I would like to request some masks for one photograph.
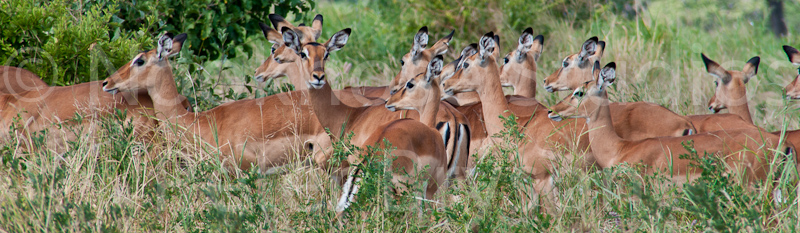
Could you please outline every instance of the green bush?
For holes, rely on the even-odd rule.
[[[39,0],[11,0],[0,2],[0,35],[3,39],[0,43],[0,58],[4,65],[23,67],[34,72],[51,85],[66,85],[105,78],[130,59],[138,51],[152,47],[154,39],[164,31],[189,33],[190,37],[185,47],[191,49],[198,60],[226,58],[235,56],[239,45],[247,53],[252,53],[252,45],[244,43],[248,36],[261,34],[258,23],[267,20],[267,15],[273,12],[284,15],[292,13],[301,19],[314,5],[313,1],[241,0],[170,1],[146,0],[142,1],[120,0],[49,1]]]

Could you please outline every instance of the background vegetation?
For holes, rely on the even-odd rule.
[[[777,38],[770,28],[768,1],[567,0],[555,1],[405,1],[383,0],[357,2],[239,1],[63,1],[12,0],[0,2],[0,61],[33,70],[49,83],[62,85],[104,78],[140,50],[152,48],[155,37],[164,30],[189,33],[191,42],[176,61],[176,79],[183,93],[204,110],[232,100],[257,97],[289,89],[272,83],[255,83],[250,75],[269,54],[269,45],[254,25],[270,12],[287,13],[297,22],[308,22],[317,12],[325,16],[323,39],[348,26],[354,33],[344,50],[334,53],[328,66],[335,88],[350,85],[385,85],[399,70],[399,57],[408,52],[415,31],[427,24],[434,40],[456,29],[449,56],[452,60],[463,47],[491,29],[501,36],[501,54],[515,47],[520,32],[527,27],[545,36],[545,48],[536,77],[540,80],[555,70],[564,56],[577,52],[579,44],[595,35],[609,43],[603,61],[618,63],[618,80],[610,94],[613,101],[648,101],[661,104],[681,114],[706,114],[705,104],[713,92],[713,78],[705,72],[699,53],[703,53],[730,69],[740,69],[750,56],[762,56],[759,74],[747,86],[756,125],[772,130],[800,128],[798,106],[782,98],[782,88],[796,73],[779,46],[786,44],[799,47],[800,17],[786,17],[787,33]],[[396,199],[385,193],[381,160],[364,168],[377,177],[364,185],[362,198],[343,222],[335,219],[332,209],[341,188],[331,183],[328,172],[299,162],[281,176],[266,176],[254,171],[228,171],[218,161],[219,152],[184,143],[165,132],[148,141],[133,137],[131,125],[115,115],[100,123],[99,131],[70,144],[72,151],[57,155],[44,148],[32,153],[22,153],[15,140],[3,143],[0,170],[0,229],[11,232],[44,231],[190,232],[363,230],[398,231],[719,231],[797,231],[800,221],[797,176],[784,175],[776,188],[768,184],[749,186],[732,174],[726,174],[716,158],[685,155],[706,170],[703,177],[679,189],[669,183],[665,174],[643,175],[635,165],[587,172],[570,165],[575,161],[557,161],[554,208],[527,207],[524,193],[530,190],[530,182],[508,159],[516,154],[515,146],[503,145],[498,153],[489,155],[477,166],[478,175],[439,193],[438,203],[420,203],[409,196]],[[536,98],[550,105],[564,95],[539,91]],[[799,12],[800,2],[784,1],[785,12]],[[513,123],[503,135],[507,142],[517,140]],[[356,149],[341,141],[336,150],[340,155]],[[773,188],[780,190],[786,202],[772,202]],[[793,174],[778,163],[773,170],[777,174]],[[33,135],[40,146],[44,139]]]

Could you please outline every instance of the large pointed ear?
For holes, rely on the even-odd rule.
[[[328,53],[332,52],[337,51],[345,46],[349,38],[351,32],[351,28],[346,28],[336,33],[326,42],[325,43],[325,48],[326,46]]]
[[[426,82],[430,83],[441,74],[443,67],[443,59],[442,55],[438,55],[432,59],[429,63],[427,67],[427,70],[424,77]]]
[[[530,51],[533,55],[535,61],[538,62],[541,54],[543,50],[543,42],[544,38],[543,35],[537,35],[534,39],[533,44]]]
[[[606,87],[611,85],[615,82],[616,78],[616,63],[612,62],[606,65],[604,68],[600,69],[600,61],[595,61],[593,65],[593,73],[597,75],[596,82],[596,86],[598,90],[602,91]]]
[[[591,38],[584,42],[579,53],[578,60],[582,62],[588,59],[588,57],[594,55],[597,50],[598,44],[598,38],[596,37],[591,37]]]
[[[157,44],[156,54],[159,61],[162,60],[170,55],[170,50],[171,52],[173,44],[172,35],[169,33],[165,33],[158,39]]]
[[[185,33],[181,33],[173,38],[172,41],[172,46],[170,51],[169,53],[169,57],[177,55],[181,50],[184,43],[188,37],[189,36]]]
[[[410,52],[412,58],[417,58],[415,57],[423,52],[427,46],[428,42],[428,31],[427,26],[423,26],[417,33],[414,37],[412,48]]]
[[[784,45],[783,48],[786,53],[789,60],[792,64],[796,65],[800,65],[800,50],[799,52],[796,48],[786,45]]]
[[[479,47],[477,43],[472,43],[464,48],[461,53],[461,55],[458,60],[460,60],[456,67],[454,68],[457,70],[462,68],[462,64],[471,56],[477,54],[478,52]]]
[[[444,54],[448,51],[449,47],[449,43],[451,40],[453,36],[455,31],[453,29],[450,34],[439,40],[430,48],[431,54],[435,56]]]
[[[742,71],[744,75],[743,79],[744,83],[748,82],[750,78],[754,77],[757,74],[758,68],[760,61],[760,57],[756,56],[756,57],[751,58],[745,65]]]
[[[493,38],[495,46],[494,52],[491,54],[496,58],[500,57],[500,38],[498,34],[494,34]]]
[[[520,37],[518,41],[518,44],[517,51],[521,54],[527,53],[531,48],[533,44],[533,40],[534,38],[532,34],[532,28],[528,27],[530,28],[525,29]]]
[[[480,38],[479,44],[479,48],[478,52],[480,57],[482,61],[489,57],[495,51],[496,43],[494,39],[494,34],[493,32],[489,32]]]
[[[270,43],[277,44],[283,42],[282,33],[270,27],[266,24],[260,21],[259,26],[261,27],[262,31],[266,38]]]
[[[283,40],[286,46],[295,50],[295,52],[299,54],[301,52],[300,48],[301,46],[300,39],[299,35],[296,34],[296,32],[288,27],[284,27],[281,29],[282,33]]]
[[[314,34],[314,41],[318,40],[321,35],[322,31],[323,20],[323,16],[321,14],[317,14],[313,20],[311,26],[312,30]]]
[[[597,46],[597,48],[593,56],[598,58],[598,60],[602,57],[606,46],[606,42],[604,41],[598,41]]]
[[[282,30],[282,28],[287,27],[291,29],[295,28],[295,26],[287,21],[281,16],[276,14],[269,14],[268,17],[274,28],[274,29],[278,30]]]
[[[731,81],[731,77],[725,69],[723,68],[717,63],[710,59],[705,55],[701,53],[701,56],[706,67],[708,73],[709,73],[716,77],[721,79],[724,85]]]

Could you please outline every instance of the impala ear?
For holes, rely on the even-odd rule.
[[[157,42],[157,48],[156,50],[159,61],[169,56],[171,49],[172,51],[173,42],[172,37],[170,33],[166,33],[160,37]]]
[[[188,37],[186,33],[181,33],[173,38],[172,41],[172,46],[168,56],[172,57],[180,53],[182,46]]]
[[[605,86],[608,86],[613,85],[616,79],[616,66],[615,62],[610,62],[601,70],[599,75],[601,80],[602,79]],[[599,67],[599,61],[597,64],[598,64]]]
[[[492,54],[495,58],[500,57],[500,38],[498,34],[494,34],[493,38],[495,46],[495,48]]]
[[[462,65],[469,57],[478,53],[478,44],[476,43],[472,43],[464,48],[461,53],[461,56],[457,60],[458,62],[454,70],[458,70],[462,68]]]
[[[434,44],[429,50],[432,51],[432,55],[436,56],[437,55],[442,55],[446,53],[448,51],[449,47],[449,43],[451,40],[453,36],[455,31],[453,29],[450,34],[441,39]]]
[[[541,35],[537,35],[534,39],[533,44],[531,50],[532,53],[535,61],[538,62],[541,54],[543,50],[543,43],[544,37]]]
[[[275,14],[269,14],[268,17],[274,28],[274,29],[279,30],[284,30],[281,28],[287,27],[291,29],[296,28],[292,24],[285,20],[282,16]]]
[[[428,31],[427,26],[423,26],[417,33],[414,37],[414,38],[411,51],[410,51],[412,59],[416,59],[416,57],[424,51],[427,46],[428,42]]]
[[[295,52],[299,54],[301,50],[300,49],[301,45],[300,43],[300,39],[296,32],[288,27],[284,27],[283,26],[282,31],[283,40],[286,46],[295,50]]]
[[[701,53],[701,56],[705,65],[707,69],[707,72],[716,77],[720,79],[721,79],[723,84],[727,84],[731,79],[731,77],[725,69],[723,68],[717,63],[710,59],[705,55]]]
[[[756,57],[751,58],[745,65],[742,71],[744,75],[743,79],[744,83],[746,83],[753,77],[757,74],[758,68],[760,61],[760,57],[756,56]]]
[[[442,55],[438,55],[432,59],[428,65],[427,70],[425,74],[425,81],[429,83],[441,74],[443,67],[443,59]]]
[[[492,55],[495,50],[496,43],[494,39],[494,32],[490,32],[481,37],[481,38],[479,42],[479,55],[482,61],[482,62],[491,55]]]
[[[796,65],[800,65],[800,50],[799,52],[796,48],[786,45],[784,45],[783,48],[786,53],[789,60],[792,64]]]
[[[314,41],[318,40],[321,35],[323,22],[323,17],[321,14],[317,14],[313,20],[311,26],[312,30],[314,34]]]
[[[598,41],[597,45],[598,45],[596,50],[593,56],[598,58],[598,60],[603,56],[606,45],[606,42],[604,41]]]
[[[329,53],[332,52],[337,51],[344,47],[346,44],[348,40],[351,33],[351,29],[350,28],[346,28],[334,34],[325,44],[326,48]]]
[[[525,29],[519,39],[518,44],[517,53],[518,51],[518,60],[522,60],[525,58],[525,54],[530,50],[534,42],[533,43],[534,38],[532,34],[532,28],[528,27],[530,28]]]
[[[578,60],[582,62],[588,59],[589,56],[594,55],[597,50],[598,38],[596,37],[591,37],[591,38],[584,42],[579,53]]]
[[[261,27],[262,31],[266,38],[270,43],[277,44],[282,42],[283,40],[281,32],[278,31],[270,27],[266,24],[260,21],[259,26]]]

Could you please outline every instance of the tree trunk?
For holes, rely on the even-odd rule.
[[[783,0],[767,0],[767,4],[771,11],[769,16],[770,20],[770,26],[774,34],[778,37],[784,37],[787,33],[787,28],[784,19],[783,4]]]

